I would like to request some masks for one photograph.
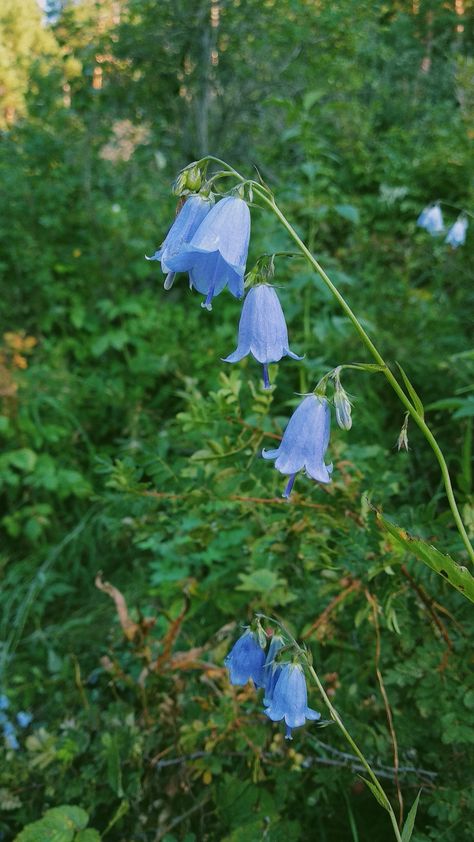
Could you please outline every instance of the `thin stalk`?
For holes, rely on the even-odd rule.
[[[402,838],[398,826],[395,814],[387,796],[384,790],[375,774],[372,770],[368,762],[347,730],[339,715],[330,700],[313,667],[308,663],[307,667],[323,698],[333,720],[337,725],[364,767],[378,793],[385,804],[390,817],[395,837],[398,842],[402,842]]]

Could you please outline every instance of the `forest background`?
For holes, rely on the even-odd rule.
[[[472,287],[468,282],[472,221],[466,245],[455,250],[415,226],[419,212],[439,198],[449,224],[461,208],[473,211],[471,154],[474,131],[474,18],[471,0],[83,0],[49,3],[44,15],[33,0],[2,0],[0,11],[0,269],[1,275],[0,454],[0,688],[4,737],[0,752],[0,839],[11,840],[49,809],[69,806],[21,833],[22,842],[55,838],[64,842],[181,840],[371,842],[388,838],[388,818],[359,777],[360,768],[336,729],[298,728],[291,744],[263,715],[252,688],[230,688],[222,659],[255,610],[278,616],[309,646],[327,692],[378,773],[397,811],[403,798],[405,813],[423,788],[413,842],[474,840],[472,769],[474,691],[470,682],[470,602],[381,528],[371,506],[464,564],[467,555],[453,526],[436,463],[421,433],[409,426],[409,452],[396,450],[404,411],[380,374],[349,372],[343,383],[353,397],[353,429],[332,432],[333,483],[325,488],[301,478],[291,503],[281,501],[281,476],[258,455],[282,430],[297,399],[334,365],[369,360],[349,322],[302,259],[279,260],[275,279],[289,325],[291,347],[306,357],[273,367],[276,390],[265,392],[253,359],[231,367],[220,361],[235,348],[240,304],[224,291],[208,314],[182,279],[166,294],[159,266],[144,259],[160,245],[176,210],[170,186],[180,168],[210,151],[254,179],[257,170],[389,359],[401,363],[422,399],[450,466],[458,500],[471,533],[472,356]],[[259,253],[292,248],[273,217],[254,209],[249,269]],[[309,703],[327,716],[321,698],[311,689]]]

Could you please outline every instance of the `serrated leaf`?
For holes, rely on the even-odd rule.
[[[420,790],[409,812],[405,823],[402,832],[402,842],[410,842],[411,837],[413,832],[415,821],[418,805],[422,790]]]
[[[401,365],[397,361],[397,365],[401,373],[404,383],[415,408],[418,414],[424,419],[424,407],[422,402]]]
[[[383,516],[374,508],[377,519],[395,540],[399,544],[418,558],[447,581],[470,601],[474,602],[474,579],[467,568],[459,564],[448,555],[442,553],[422,539],[411,535]]]
[[[382,795],[373,783],[367,779],[360,775],[359,776],[369,788],[372,793],[380,805],[389,812],[390,805],[386,797]]]

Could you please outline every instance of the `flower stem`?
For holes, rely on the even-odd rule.
[[[307,668],[318,688],[324,700],[332,718],[353,750],[360,760],[370,778],[373,785],[377,791],[389,814],[395,837],[398,842],[402,842],[402,838],[398,826],[395,814],[387,796],[384,790],[363,754],[347,730],[344,724],[336,710],[333,706],[317,674],[312,665],[308,663]]]

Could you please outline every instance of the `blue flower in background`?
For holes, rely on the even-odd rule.
[[[175,272],[170,270],[168,263],[169,259],[179,254],[183,248],[191,239],[203,220],[212,208],[211,202],[198,196],[191,196],[186,201],[177,216],[161,246],[149,260],[156,260],[161,262],[162,271],[167,274],[164,285],[166,289],[170,289],[174,280]]]
[[[284,720],[287,727],[285,737],[292,740],[291,729],[304,725],[306,720],[317,720],[321,719],[321,714],[309,708],[307,704],[307,693],[306,682],[302,666],[300,664],[286,663],[280,666],[281,671],[274,687],[271,702],[266,708],[265,713],[272,721]]]
[[[225,660],[225,663],[229,671],[231,684],[236,685],[245,685],[249,679],[253,680],[256,687],[264,687],[264,675],[265,651],[261,646],[258,639],[258,634],[248,629],[236,642]]]
[[[2,711],[8,709],[10,704],[8,698],[5,694],[0,694],[0,711]]]
[[[445,242],[452,246],[453,249],[465,243],[467,227],[468,227],[468,219],[464,216],[460,216],[449,230],[445,240]]]
[[[264,682],[265,694],[263,702],[266,707],[271,703],[275,686],[281,672],[281,666],[275,660],[276,655],[285,644],[283,638],[277,633],[272,636],[271,641],[264,665]]]
[[[16,731],[15,727],[11,721],[7,720],[3,724],[3,732],[4,738],[7,748],[14,750],[19,750],[20,746],[16,736]]]
[[[427,230],[430,234],[434,236],[443,232],[444,228],[441,209],[438,203],[426,207],[419,216],[417,220],[417,225]]]
[[[180,253],[167,260],[170,271],[189,271],[190,285],[207,297],[202,305],[208,309],[212,309],[212,299],[227,286],[232,294],[239,299],[243,294],[244,277],[250,234],[250,213],[247,205],[242,199],[235,197],[226,197],[215,204],[194,234],[190,242],[184,243]]]
[[[32,714],[27,712],[21,711],[17,713],[16,717],[18,725],[22,728],[25,728],[29,726],[33,718]]]
[[[329,483],[331,479],[332,465],[324,464],[324,457],[329,443],[330,431],[330,411],[328,401],[323,397],[312,394],[304,398],[293,414],[284,432],[280,446],[274,450],[267,451],[263,450],[261,455],[266,459],[275,459],[275,466],[282,474],[291,475],[283,494],[284,498],[290,496],[296,473],[304,469],[309,477],[321,483]]]
[[[263,375],[265,388],[269,388],[268,363],[278,362],[283,356],[287,355],[294,359],[302,359],[289,349],[288,333],[284,315],[276,291],[270,285],[260,284],[251,288],[247,294],[244,301],[238,331],[238,348],[223,361],[234,364],[250,353],[258,362],[263,364]]]

